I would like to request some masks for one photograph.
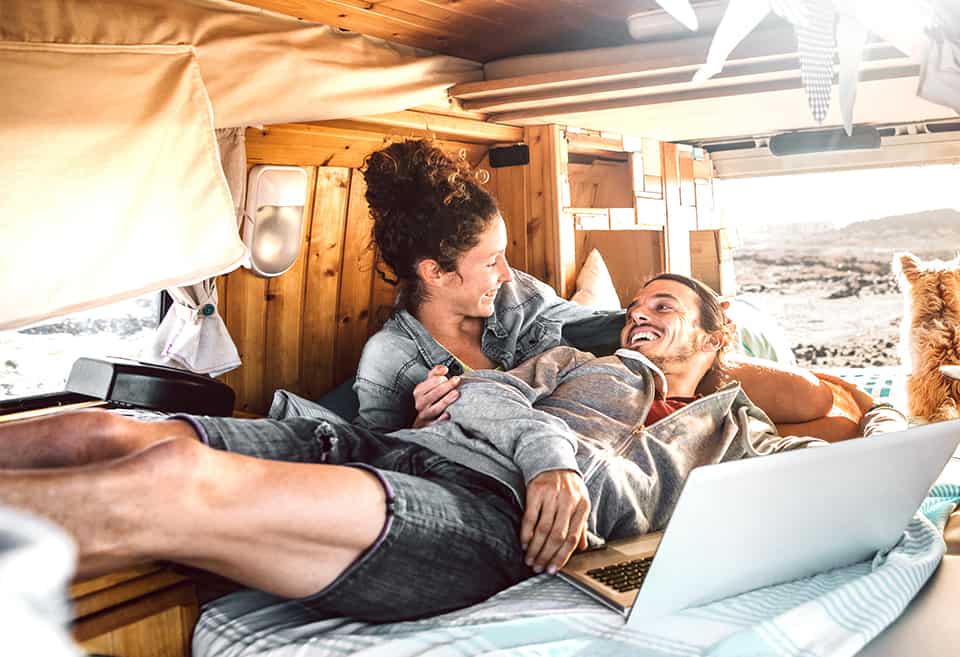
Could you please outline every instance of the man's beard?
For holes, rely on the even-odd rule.
[[[685,344],[677,345],[669,355],[650,355],[646,357],[664,372],[676,365],[683,364],[689,361],[699,351],[699,347],[695,335]]]

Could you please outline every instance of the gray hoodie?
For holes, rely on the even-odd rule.
[[[780,437],[768,417],[748,399],[736,382],[695,401],[648,427],[643,422],[654,398],[657,378],[666,396],[666,381],[659,369],[638,352],[621,348],[615,355],[598,358],[570,347],[556,347],[530,359],[510,372],[478,371],[465,375],[459,387],[461,398],[447,409],[452,419],[425,428],[396,431],[392,435],[424,446],[452,460],[497,479],[509,486],[522,504],[526,484],[542,472],[559,469],[575,470],[583,476],[593,505],[587,529],[603,538],[613,539],[659,530],[666,525],[688,474],[698,466],[826,443],[814,438]]]

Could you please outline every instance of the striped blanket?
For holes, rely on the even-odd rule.
[[[296,602],[253,591],[235,593],[207,605],[198,623],[193,642],[194,657],[340,657],[348,654],[369,657],[465,657],[500,655],[527,657],[587,655],[658,657],[665,655],[732,657],[770,655],[808,657],[853,655],[897,617],[933,573],[944,554],[942,531],[947,518],[960,500],[960,485],[935,485],[896,547],[872,560],[804,579],[758,590],[666,617],[654,632],[629,630],[621,617],[554,577],[544,575],[530,579],[470,608],[424,620],[380,625],[318,617]]]

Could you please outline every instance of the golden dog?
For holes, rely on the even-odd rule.
[[[910,415],[933,422],[960,417],[960,330],[960,256],[948,262],[937,260],[923,262],[909,252],[894,255],[893,268],[898,277],[905,301],[905,307],[900,344],[901,361],[909,368],[907,383],[908,406]]]

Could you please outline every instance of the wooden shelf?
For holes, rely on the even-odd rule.
[[[198,605],[195,585],[189,577],[174,572],[169,565],[149,564],[74,583],[69,589],[76,616],[72,629],[73,637],[85,651],[108,655],[121,655],[125,657],[189,657],[192,634],[198,614]]]

